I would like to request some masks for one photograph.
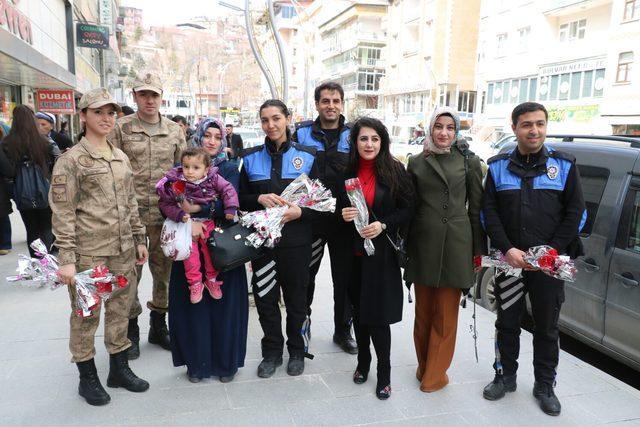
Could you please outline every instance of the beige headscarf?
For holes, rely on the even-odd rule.
[[[460,129],[460,119],[457,111],[450,107],[437,107],[432,114],[428,131],[425,136],[424,143],[424,150],[425,156],[432,154],[449,154],[450,152],[451,144],[445,147],[437,146],[432,137],[433,128],[438,118],[445,114],[449,115],[453,118],[455,127],[455,135],[452,141],[452,143],[457,140]]]

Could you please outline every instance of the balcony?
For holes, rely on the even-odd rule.
[[[335,75],[344,75],[351,74],[358,71],[358,69],[363,68],[384,68],[386,63],[384,60],[378,59],[366,58],[361,58],[336,64],[326,67],[326,71],[330,74]]]
[[[610,0],[546,0],[542,10],[543,14],[548,17],[558,17],[570,15],[612,3]]]

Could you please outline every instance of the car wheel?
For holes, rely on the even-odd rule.
[[[487,268],[484,273],[481,280],[480,286],[480,293],[481,305],[485,308],[493,312],[497,312],[497,304],[495,296],[495,277],[493,268]]]

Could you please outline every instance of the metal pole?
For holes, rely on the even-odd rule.
[[[256,43],[254,38],[253,29],[250,13],[250,0],[245,0],[245,8],[244,12],[245,18],[245,24],[248,38],[250,46],[257,63],[266,79],[272,96],[273,98],[277,98],[277,92],[275,83],[263,59],[259,53],[257,49]]]
[[[272,0],[267,0],[269,13],[269,23],[274,35],[279,56],[281,72],[282,92],[282,100],[286,105],[288,97],[288,70],[286,58],[286,53],[284,49],[284,44],[275,23],[275,16],[273,2]]]

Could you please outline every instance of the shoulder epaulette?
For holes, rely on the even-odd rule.
[[[306,127],[310,127],[314,122],[313,120],[305,120],[307,121],[302,121],[295,124],[295,130]]]
[[[241,158],[247,157],[247,156],[260,151],[264,148],[264,145],[263,144],[242,150],[240,157],[243,157]]]
[[[296,143],[297,142],[292,142],[291,145],[293,148],[297,150],[306,152],[315,156],[317,151],[316,149],[310,146],[308,146]]]
[[[487,164],[490,164],[496,161],[501,160],[507,159],[510,157],[510,153],[502,153],[491,157],[487,160]]]
[[[572,154],[562,151],[554,150],[553,151],[549,151],[549,157],[551,157],[566,160],[570,162],[575,163],[576,159]]]

